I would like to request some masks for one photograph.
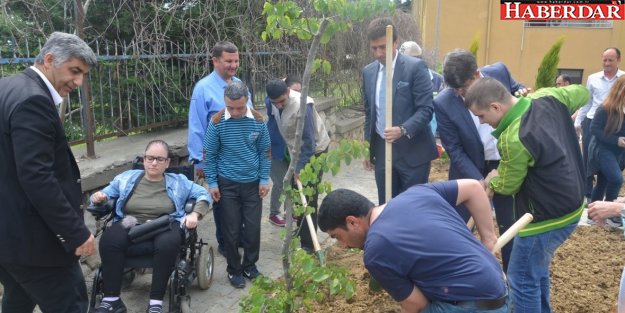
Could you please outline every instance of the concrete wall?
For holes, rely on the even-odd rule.
[[[131,168],[132,162],[136,156],[142,155],[149,141],[156,139],[162,139],[170,145],[173,153],[172,166],[187,164],[188,155],[187,146],[187,129],[168,129],[170,130],[159,131],[127,137],[122,137],[96,143],[95,149],[98,157],[94,159],[88,159],[83,156],[87,154],[84,146],[72,147],[81,171],[83,192],[87,194],[104,187],[118,174]],[[343,138],[362,139],[364,116],[356,111],[349,111],[354,113],[348,114],[343,111],[337,113],[338,98],[318,98],[315,105],[329,132],[334,144]]]

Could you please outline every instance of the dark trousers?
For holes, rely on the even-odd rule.
[[[503,234],[515,221],[513,206],[513,197],[495,194],[492,200],[493,205],[495,210],[496,218],[500,234]],[[507,270],[513,246],[513,239],[502,248],[501,251],[503,267],[505,273]],[[488,161],[486,165],[484,172],[482,173],[485,178],[488,173],[494,169],[497,169],[499,162]]]
[[[396,162],[393,162],[392,177],[392,197],[396,196],[410,187],[417,184],[423,184],[428,182],[431,165],[431,161],[417,166],[409,167],[406,165],[401,167],[397,166]],[[373,151],[376,159],[375,164],[375,176],[378,193],[379,204],[386,204],[385,191],[385,141],[377,133],[372,136],[376,136],[375,140],[372,140],[373,144]]]
[[[34,267],[0,263],[0,281],[4,287],[4,292],[1,311],[7,313],[32,313],[37,304],[43,313],[83,313],[87,311],[88,303],[87,291],[83,274],[79,262],[70,265],[63,267]]]
[[[103,293],[105,297],[112,297],[119,296],[121,288],[124,269],[124,264],[127,257],[128,248],[133,244],[128,236],[128,229],[124,228],[119,222],[112,225],[103,233],[99,243],[99,249],[102,261]],[[173,222],[170,230],[160,233],[153,238],[153,260],[152,281],[150,293],[150,299],[159,300],[163,299],[167,285],[168,280],[174,268],[177,257],[182,245],[183,235],[179,222]]]
[[[582,128],[582,153],[584,168],[584,173],[588,173],[588,156],[589,144],[592,136],[590,132],[590,127],[593,119],[585,118],[582,122],[581,126]],[[586,177],[584,186],[585,190],[585,196],[590,199],[593,189],[593,176]]]
[[[239,274],[243,271],[255,265],[259,258],[260,240],[260,224],[262,212],[262,200],[259,194],[259,180],[247,183],[239,183],[222,177],[218,177],[218,183],[221,196],[220,202],[221,208],[221,223],[227,262],[227,272],[234,275]],[[240,242],[243,247],[244,253],[242,261],[238,248]],[[245,231],[241,232],[242,225],[245,224]]]
[[[213,202],[212,206],[213,210],[213,214],[215,225],[215,230],[216,240],[219,248],[220,246],[223,250],[224,244],[224,237],[222,231],[222,224],[221,219],[222,221],[221,212],[221,202]]]

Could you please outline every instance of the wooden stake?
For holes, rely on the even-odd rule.
[[[393,44],[393,28],[391,25],[387,25],[386,30],[386,90],[386,128],[392,127],[392,88],[393,58],[394,47]],[[385,194],[386,202],[390,201],[392,197],[392,143],[385,140]]]

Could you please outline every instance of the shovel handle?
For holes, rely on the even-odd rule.
[[[310,233],[312,239],[315,252],[317,252],[321,250],[320,245],[318,241],[316,230],[310,214],[307,214],[305,218],[308,225],[308,229]],[[304,206],[308,206],[305,196],[303,192],[303,187],[301,181],[298,179],[296,179],[296,182],[301,199],[302,203]]]
[[[511,240],[516,236],[518,232],[526,226],[534,219],[531,213],[526,213],[518,220],[505,232],[499,237],[494,246],[491,252],[494,254],[498,251]]]

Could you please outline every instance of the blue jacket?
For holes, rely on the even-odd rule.
[[[176,211],[169,215],[180,222],[185,215],[184,208],[187,200],[192,199],[196,199],[196,201],[205,201],[212,205],[212,200],[210,194],[202,187],[189,180],[182,174],[165,173],[165,180],[167,195],[174,203]],[[124,216],[124,208],[129,195],[135,184],[137,179],[144,171],[142,170],[128,170],[118,175],[111,181],[109,185],[102,190],[110,200],[112,198],[117,198],[115,213],[115,221],[121,220]]]
[[[470,178],[480,180],[484,178],[482,174],[485,167],[484,147],[476,127],[462,97],[458,96],[454,89],[446,88],[434,98],[433,103],[437,121],[437,127],[441,142],[450,159],[449,179]],[[486,77],[492,77],[500,82],[513,94],[524,86],[513,79],[504,63],[496,63],[479,69],[480,73]]]
[[[286,144],[280,132],[275,118],[271,112],[271,107],[272,105],[268,97],[265,97],[265,104],[267,112],[268,117],[267,126],[271,143],[271,158],[274,160],[285,160]]]

